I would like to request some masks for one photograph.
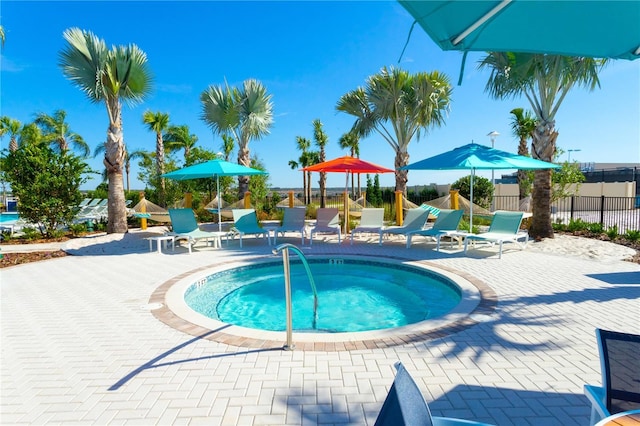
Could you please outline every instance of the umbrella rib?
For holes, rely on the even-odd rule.
[[[510,4],[513,0],[503,0],[490,11],[474,23],[454,39],[452,43],[454,46],[458,44],[465,39],[468,35],[474,31],[488,20],[499,12],[504,8]]]

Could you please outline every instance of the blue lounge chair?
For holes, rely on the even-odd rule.
[[[203,239],[207,241],[213,239],[219,242],[220,238],[220,233],[204,231],[200,229],[197,223],[195,215],[192,209],[184,209],[169,209],[169,214],[172,226],[172,232],[166,234],[174,237],[174,241],[183,239],[188,241],[187,242],[189,253],[192,253],[192,246],[198,241]]]
[[[361,211],[361,219],[360,224],[351,231],[351,246],[353,243],[353,238],[356,233],[369,233],[380,234],[384,223],[384,208],[363,208]]]
[[[487,242],[491,245],[499,243],[499,258],[501,258],[503,245],[504,242],[513,242],[518,244],[522,250],[525,248],[528,242],[528,232],[519,230],[523,218],[524,212],[500,211],[496,211],[493,216],[488,232],[477,234],[472,234],[465,236],[464,248],[464,252],[467,252],[469,242]]]
[[[618,413],[633,410],[640,410],[640,335],[610,331],[596,328],[596,335],[601,366],[602,386],[584,385],[584,392],[592,405],[590,425],[594,425],[599,419],[606,418]]]
[[[340,225],[339,212],[337,208],[318,208],[316,214],[317,214],[316,219],[317,218],[315,226],[311,227],[309,232],[310,246],[312,245],[313,237],[315,233],[333,233],[338,235],[338,243],[341,243],[341,229]]]
[[[394,226],[382,229],[380,233],[379,244],[382,245],[383,235],[402,235],[407,236],[408,233],[422,230],[430,214],[430,209],[418,207],[419,208],[408,209],[402,226]]]
[[[464,426],[462,425],[489,426],[488,424],[453,418],[432,416],[428,405],[414,380],[399,361],[395,365],[397,370],[397,374],[375,422],[375,426]]]
[[[245,235],[254,235],[257,237],[260,235],[265,238],[269,238],[267,231],[259,226],[256,213],[254,209],[233,209],[232,211],[234,220],[234,224],[232,231],[236,232],[239,236],[240,249],[242,246],[242,237]]]
[[[433,224],[432,228],[413,231],[406,233],[407,239],[406,245],[408,249],[411,245],[412,237],[417,235],[427,237],[433,238],[436,240],[437,244],[436,250],[439,251],[440,241],[441,237],[447,235],[447,233],[457,230],[465,210],[453,210],[442,209],[439,212],[435,222]]]
[[[305,221],[306,207],[295,207],[291,208],[285,208],[282,224],[274,230],[274,244],[275,246],[278,234],[284,236],[286,232],[299,232],[301,236],[301,245],[304,245],[305,229]]]

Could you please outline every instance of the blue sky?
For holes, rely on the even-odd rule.
[[[334,109],[340,96],[364,84],[367,77],[378,72],[384,66],[400,67],[412,72],[437,70],[448,74],[454,87],[451,110],[444,127],[436,128],[408,147],[411,163],[471,142],[490,145],[489,131],[500,132],[494,147],[515,153],[518,141],[510,132],[511,109],[518,107],[530,108],[525,98],[502,101],[491,100],[483,91],[489,74],[475,69],[482,54],[469,54],[462,86],[457,86],[462,54],[442,51],[416,26],[400,64],[398,60],[407,39],[413,19],[397,2],[383,1],[187,2],[56,2],[2,1],[0,16],[6,37],[0,64],[0,114],[29,123],[39,111],[50,114],[59,109],[65,110],[72,130],[82,135],[93,149],[104,141],[108,124],[105,105],[89,103],[81,91],[64,78],[58,65],[58,53],[66,46],[61,33],[72,26],[91,31],[111,45],[137,44],[147,55],[154,78],[154,91],[141,106],[123,108],[124,137],[129,149],[155,150],[155,136],[141,122],[145,110],[167,112],[173,125],[187,124],[199,138],[198,145],[219,152],[222,142],[199,118],[201,113],[200,95],[210,84],[239,86],[248,78],[260,79],[274,99],[274,125],[268,137],[250,143],[250,151],[262,160],[270,174],[270,184],[274,187],[302,186],[301,172],[292,170],[287,163],[300,157],[295,145],[296,135],[312,139],[312,121],[320,118],[329,137],[327,159],[348,154],[338,146],[339,137],[350,129],[353,118]],[[566,98],[555,120],[559,134],[557,145],[562,149],[581,149],[571,154],[571,159],[583,162],[640,162],[640,61],[613,61],[601,74],[601,88],[591,92],[577,87]],[[393,169],[394,151],[381,137],[373,135],[361,141],[361,158]],[[408,186],[451,182],[466,173],[434,171],[410,171]],[[328,186],[344,186],[344,176],[329,175]],[[143,189],[144,185],[136,179],[137,167],[132,167],[132,189]],[[381,186],[394,186],[393,174],[381,175]],[[101,159],[91,159],[93,168],[102,169]],[[100,182],[93,180],[83,189],[92,189]],[[0,145],[5,149],[9,141],[5,136]]]

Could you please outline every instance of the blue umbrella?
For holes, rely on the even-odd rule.
[[[559,165],[499,150],[475,143],[471,143],[452,150],[408,165],[400,168],[402,170],[471,170],[470,189],[470,222],[472,225],[473,211],[473,181],[476,170],[511,169],[543,169],[558,168],[562,167]]]
[[[220,201],[220,184],[219,180],[220,176],[246,176],[267,174],[267,172],[261,170],[255,169],[220,159],[215,159],[209,161],[197,164],[173,171],[162,175],[164,177],[178,181],[202,178],[211,178],[215,177],[217,182],[217,192]],[[219,231],[221,231],[221,220],[220,209],[218,209],[218,223]]]

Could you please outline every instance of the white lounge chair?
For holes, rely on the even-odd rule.
[[[434,222],[432,228],[413,231],[406,233],[407,239],[406,245],[408,249],[411,245],[412,237],[417,235],[427,237],[434,238],[437,244],[436,251],[439,251],[440,239],[448,233],[457,230],[462,218],[464,212],[462,209],[458,210],[453,210],[441,209],[439,212],[435,222]]]
[[[422,230],[430,214],[430,210],[419,207],[418,208],[408,209],[405,216],[403,226],[392,226],[381,230],[379,241],[379,245],[382,245],[383,237],[385,235],[402,235],[407,236],[408,233]]]
[[[309,232],[310,246],[312,245],[313,237],[315,233],[333,233],[338,235],[338,243],[341,243],[341,231],[338,208],[317,208],[317,217],[316,224],[312,227],[311,227]]]
[[[351,231],[351,246],[353,243],[354,235],[357,233],[371,233],[380,235],[384,223],[384,208],[363,208],[361,211],[361,219],[360,224]]]
[[[266,239],[268,239],[268,231],[260,227],[258,221],[255,209],[234,209],[232,211],[234,220],[234,224],[232,231],[238,232],[240,246],[242,249],[242,239],[244,235],[255,235],[256,237],[261,236]]]
[[[516,243],[521,249],[525,248],[528,242],[528,232],[524,230],[519,229],[523,218],[524,212],[502,211],[496,211],[493,216],[488,232],[477,234],[472,234],[465,236],[464,243],[464,252],[466,253],[468,248],[469,242],[486,242],[492,245],[498,242],[499,246],[499,259],[502,254],[503,243],[508,242]]]
[[[284,236],[286,232],[299,232],[301,236],[301,245],[304,245],[305,229],[305,221],[306,207],[295,207],[291,208],[285,208],[282,224],[274,230],[274,244],[275,246],[278,234]]]

